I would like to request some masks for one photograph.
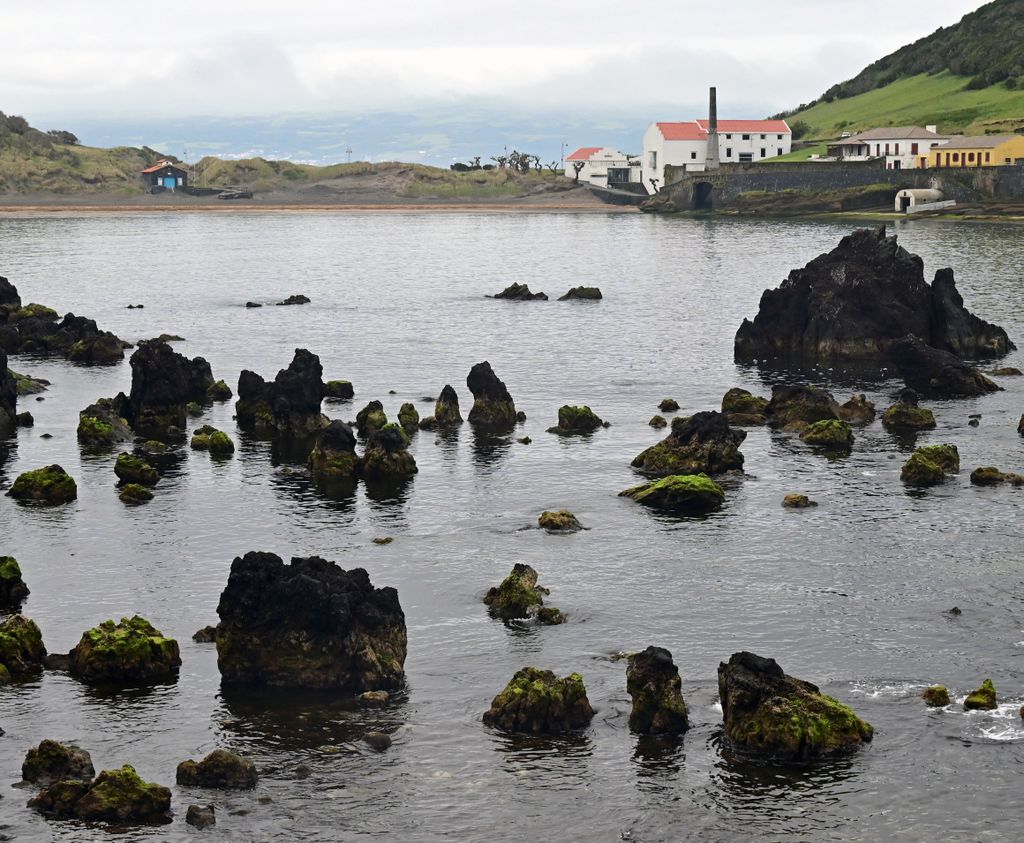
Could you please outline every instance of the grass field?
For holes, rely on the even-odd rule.
[[[969,79],[944,73],[931,76],[923,74],[900,80],[889,85],[854,97],[821,103],[787,118],[788,122],[805,121],[810,127],[807,138],[826,139],[838,137],[843,131],[854,132],[881,126],[937,125],[940,133],[963,133],[968,134],[1009,133],[1024,126],[1024,89],[1010,90],[1001,85],[970,91],[963,89]]]

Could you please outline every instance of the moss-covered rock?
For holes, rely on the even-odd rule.
[[[18,396],[24,396],[38,394],[46,391],[51,384],[48,380],[40,378],[36,378],[8,369],[8,374],[15,380],[16,388],[16,392]]]
[[[791,508],[798,509],[815,507],[819,505],[810,499],[806,495],[800,494],[787,494],[782,501],[783,508]]]
[[[963,705],[965,710],[993,710],[998,707],[995,687],[991,679],[986,678],[982,683],[981,686],[973,691],[966,697]]]
[[[173,676],[181,664],[178,644],[174,639],[168,638],[143,618],[137,615],[130,618],[123,618],[117,625],[110,619],[85,632],[79,642],[70,652],[70,672],[83,681],[91,683],[137,683]]]
[[[650,646],[643,652],[630,655],[628,659],[627,676],[627,690],[633,701],[629,720],[630,730],[642,734],[681,734],[689,728],[687,709],[681,693],[681,679],[669,651],[659,647]]]
[[[4,666],[12,678],[19,678],[32,674],[41,669],[47,654],[39,628],[33,621],[19,614],[7,617],[0,625],[0,665]]]
[[[245,759],[232,752],[222,749],[215,749],[199,762],[188,760],[179,763],[176,772],[176,782],[180,785],[208,788],[241,790],[254,788],[259,780],[255,765],[251,760]]]
[[[926,704],[931,707],[943,707],[950,704],[950,698],[947,687],[940,685],[934,685],[929,687],[922,693],[922,697]]]
[[[489,709],[483,716],[483,722],[487,725],[507,731],[535,734],[546,734],[568,732],[586,727],[593,718],[594,712],[587,697],[583,679],[577,672],[560,679],[552,672],[526,667],[516,673],[503,691],[494,698]]]
[[[22,577],[20,566],[14,557],[6,556],[0,556],[0,610],[5,609],[17,608],[30,592]]]
[[[407,434],[412,434],[418,430],[419,422],[419,414],[415,407],[412,403],[406,402],[400,408],[398,414],[398,423]]]
[[[960,459],[958,451],[955,445],[947,444],[936,444],[917,449],[916,453],[919,453],[929,460],[937,464],[946,472],[951,473],[957,473],[960,469]]]
[[[230,400],[233,396],[233,392],[223,379],[217,381],[208,388],[206,393],[208,401],[221,402]]]
[[[873,727],[856,716],[852,709],[821,693],[818,687],[808,682],[786,675],[774,659],[763,658],[747,652],[733,654],[728,663],[719,664],[718,681],[726,737],[730,744],[740,751],[790,763],[803,763],[856,750],[873,737]]]
[[[632,460],[631,465],[643,473],[652,476],[682,475],[703,473],[715,475],[735,470],[742,470],[744,457],[739,448],[748,434],[744,431],[731,428],[724,414],[716,412],[700,412],[684,419],[673,419],[671,434],[658,443],[644,450]]]
[[[555,427],[549,428],[548,432],[566,436],[592,433],[600,428],[611,426],[594,413],[589,406],[577,406],[563,405],[558,412],[558,423]]]
[[[218,457],[229,456],[234,453],[235,447],[233,442],[227,434],[209,425],[204,425],[195,431],[190,442],[190,447],[194,450],[207,451],[213,456]]]
[[[907,485],[922,487],[934,486],[945,482],[947,472],[955,472],[959,470],[959,455],[954,445],[933,445],[917,449],[902,467],[901,480]]]
[[[649,426],[655,429],[662,429],[668,426],[668,423],[664,417],[660,415],[655,415],[648,422]]]
[[[839,414],[841,419],[851,424],[862,426],[867,425],[874,421],[876,417],[876,408],[874,403],[867,400],[865,394],[854,394],[851,399],[839,407]]]
[[[831,419],[818,421],[809,425],[800,435],[801,440],[810,445],[831,451],[848,452],[853,449],[854,437],[851,425],[844,421]]]
[[[537,585],[538,574],[532,567],[518,562],[499,586],[490,588],[483,601],[489,608],[491,615],[504,621],[532,617],[543,604],[543,596],[550,592],[546,589]]]
[[[676,400],[671,398],[663,398],[658,405],[660,411],[664,413],[671,413],[679,411],[680,406]]]
[[[446,384],[437,399],[433,416],[436,426],[440,428],[449,428],[460,424],[464,421],[461,415],[457,393],[451,385]]]
[[[356,422],[356,428],[360,437],[366,438],[373,432],[381,429],[388,424],[387,416],[384,412],[383,407],[380,401],[375,400],[370,402],[361,410],[357,413]]]
[[[765,411],[768,403],[768,399],[754,395],[747,390],[739,388],[732,388],[726,392],[722,399],[721,410],[727,417],[730,424],[745,425],[754,425],[766,423]]]
[[[567,293],[557,299],[558,301],[575,300],[581,300],[588,301],[601,300],[603,297],[601,291],[598,287],[578,286],[569,289]]]
[[[1010,472],[1003,472],[995,466],[986,466],[980,467],[971,472],[970,481],[973,485],[984,486],[1000,485],[1006,483],[1016,486],[1024,485],[1024,475]]]
[[[417,473],[418,469],[414,457],[408,450],[408,436],[400,425],[391,423],[372,432],[368,438],[362,461],[362,474],[368,478],[394,478],[409,477]]]
[[[723,490],[705,474],[697,475],[673,475],[625,490],[619,494],[646,506],[678,514],[693,515],[708,513],[720,508],[725,498]]]
[[[188,402],[185,408],[188,415],[192,417],[199,417],[203,415],[204,411],[204,407],[198,402]]]
[[[154,497],[153,492],[148,488],[139,484],[133,483],[129,483],[124,485],[119,489],[118,494],[119,499],[127,505],[132,506],[140,505],[151,501]]]
[[[583,527],[573,513],[567,510],[560,510],[556,511],[546,511],[542,512],[538,519],[539,526],[549,532],[556,533],[567,533],[581,531]]]
[[[169,447],[165,444],[156,440],[147,440],[138,446],[138,450],[147,455],[152,456],[160,456],[166,454]]]
[[[474,403],[468,415],[469,422],[476,426],[497,432],[511,430],[519,419],[514,402],[505,384],[496,376],[488,360],[473,365],[467,378],[467,385],[474,397]]]
[[[829,391],[806,385],[787,385],[773,387],[772,396],[765,409],[770,425],[775,428],[801,429],[818,421],[840,418],[839,405]]]
[[[548,296],[542,292],[532,293],[528,285],[517,283],[513,283],[502,291],[491,296],[489,298],[516,301],[548,300]]]
[[[50,505],[57,505],[74,501],[77,497],[77,486],[74,479],[59,465],[55,464],[50,466],[26,472],[20,474],[6,495],[17,500],[38,502]]]
[[[57,311],[52,308],[36,303],[31,303],[22,307],[12,314],[10,321],[17,322],[32,318],[37,318],[46,321],[56,321],[59,317]]]
[[[537,611],[536,617],[537,621],[540,625],[560,625],[566,621],[566,615],[559,609],[555,607],[545,606],[541,606]]]
[[[193,804],[188,806],[185,820],[187,824],[198,829],[203,829],[211,827],[216,824],[216,813],[214,805],[211,804],[203,806]]]
[[[78,440],[82,448],[89,451],[103,450],[111,447],[118,443],[131,441],[133,434],[127,422],[117,411],[111,399],[101,399],[80,412],[77,433]]]
[[[325,383],[324,388],[324,393],[326,398],[334,400],[348,400],[354,398],[354,389],[352,383],[346,380],[330,380]]]
[[[88,820],[114,823],[167,821],[171,802],[171,790],[160,785],[145,782],[130,764],[117,770],[103,770],[91,783],[67,781],[59,781],[41,793],[28,804],[45,814]]]
[[[86,751],[74,746],[47,739],[28,751],[22,765],[22,777],[24,781],[36,783],[41,786],[47,786],[59,780],[90,782],[95,774],[90,754]]]
[[[133,454],[127,453],[120,453],[117,458],[114,470],[117,477],[123,483],[133,483],[144,486],[155,486],[160,480],[159,472],[141,458]]]
[[[340,420],[333,420],[317,437],[308,461],[311,472],[314,476],[325,480],[354,479],[360,474],[362,467],[362,459],[355,453],[356,439],[350,427]]]
[[[914,405],[908,405],[901,403],[896,403],[888,408],[883,414],[882,419],[883,426],[890,430],[903,430],[914,431],[935,429],[936,423],[933,412],[929,409]]]

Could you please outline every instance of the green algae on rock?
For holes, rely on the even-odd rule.
[[[356,429],[360,437],[366,438],[374,431],[381,429],[387,425],[388,421],[381,402],[377,400],[369,402],[364,408],[357,413],[356,422]]]
[[[665,398],[660,401],[658,406],[660,411],[664,413],[670,413],[677,412],[680,408],[680,406],[676,400],[671,398]]]
[[[787,508],[800,509],[817,507],[818,503],[810,499],[806,495],[800,494],[787,494],[782,501],[782,507]]]
[[[788,763],[807,763],[821,758],[850,753],[873,739],[873,728],[856,716],[852,709],[821,693],[818,687],[808,682],[786,675],[774,659],[764,658],[748,652],[733,654],[728,663],[719,664],[718,681],[726,738],[736,750]]]
[[[351,382],[347,380],[330,380],[325,383],[324,388],[324,394],[326,398],[333,400],[348,400],[354,398],[354,389]]]
[[[148,488],[136,483],[127,483],[119,489],[118,496],[121,501],[127,505],[131,506],[140,505],[151,501],[154,497],[153,492]]]
[[[398,414],[398,422],[402,429],[408,434],[412,434],[418,430],[420,418],[418,412],[412,403],[406,402],[400,408]]]
[[[655,429],[662,429],[668,426],[668,423],[664,417],[660,415],[655,415],[649,420],[648,425]]]
[[[565,436],[589,434],[603,427],[610,427],[609,423],[604,421],[593,412],[589,406],[577,406],[563,405],[558,412],[558,424],[551,428],[547,432]]]
[[[38,502],[50,505],[57,505],[74,501],[77,497],[77,486],[75,480],[59,465],[54,465],[22,473],[15,481],[7,495],[17,500]]]
[[[467,385],[474,397],[474,403],[468,415],[468,421],[475,426],[496,431],[511,430],[519,419],[513,400],[505,384],[496,376],[488,360],[473,365],[467,378]]]
[[[848,401],[839,407],[839,414],[841,419],[851,424],[862,426],[867,425],[874,421],[876,417],[876,411],[875,404],[867,400],[865,394],[854,394]]]
[[[934,486],[945,482],[947,472],[958,472],[960,464],[958,452],[955,445],[933,445],[917,449],[902,467],[901,480],[907,485],[922,487]]]
[[[70,673],[86,683],[138,683],[174,675],[181,664],[178,644],[174,639],[168,638],[143,618],[137,615],[130,618],[122,618],[118,624],[108,620],[85,632],[78,643],[70,652]]]
[[[881,418],[883,426],[891,430],[909,430],[909,431],[934,429],[936,424],[933,412],[929,409],[920,407],[918,395],[914,390],[908,388],[901,391],[897,402],[886,410]]]
[[[463,423],[463,419],[461,415],[457,393],[451,385],[446,384],[437,399],[433,416],[434,425],[439,428],[452,427]]]
[[[625,490],[619,494],[646,506],[675,513],[689,515],[702,514],[714,511],[721,507],[725,497],[721,488],[705,474],[696,475],[673,475]]]
[[[584,528],[573,513],[567,510],[559,510],[557,511],[546,511],[542,512],[538,519],[539,526],[549,532],[554,533],[565,533],[578,532]]]
[[[29,589],[23,579],[20,567],[16,559],[10,556],[0,556],[0,609],[17,608],[29,593]]]
[[[117,458],[114,470],[118,479],[124,483],[133,483],[145,486],[155,486],[160,480],[159,472],[141,458],[133,454],[127,453],[120,453]]]
[[[765,413],[768,403],[768,399],[754,395],[747,390],[740,388],[730,388],[723,397],[721,404],[721,410],[726,416],[730,424],[743,425],[756,425],[765,424],[767,420]]]
[[[168,821],[172,793],[167,787],[143,781],[131,765],[125,765],[117,770],[104,770],[91,782],[59,781],[44,790],[28,803],[44,814],[62,818],[73,818],[114,823]]]
[[[947,687],[940,685],[934,685],[927,688],[922,694],[922,698],[929,707],[943,707],[950,704],[950,698]]]
[[[981,686],[973,691],[966,697],[963,705],[965,710],[993,710],[998,707],[995,687],[991,679],[987,678],[982,682]]]
[[[222,749],[215,749],[200,761],[187,760],[180,763],[176,770],[176,783],[180,785],[208,788],[242,790],[255,788],[258,780],[258,774],[254,763],[232,752]]]
[[[47,652],[42,640],[41,632],[35,622],[20,614],[7,617],[0,625],[0,663],[11,677],[18,678],[34,673],[41,669]]]
[[[557,734],[585,728],[595,715],[587,696],[582,676],[576,672],[559,680],[553,672],[527,667],[518,671],[503,691],[494,698],[489,709],[482,717],[486,725],[507,731],[534,734]]]
[[[1024,475],[1011,472],[1003,472],[995,466],[984,466],[973,470],[970,475],[970,481],[972,485],[983,486],[992,486],[1007,483],[1014,486],[1019,486],[1024,485]]]
[[[663,648],[650,646],[644,652],[629,655],[627,670],[627,690],[633,701],[629,720],[630,730],[642,734],[683,734],[689,727],[687,708],[681,692],[681,679],[670,652]]]
[[[212,384],[207,390],[206,396],[208,401],[221,402],[230,400],[233,396],[233,392],[223,379],[221,379]]]
[[[77,747],[46,739],[36,747],[30,749],[26,755],[22,765],[22,780],[44,786],[59,781],[91,781],[95,774],[90,754],[86,751]]]
[[[403,428],[396,423],[389,423],[369,435],[362,462],[362,473],[365,478],[397,478],[410,477],[419,471],[414,457],[408,450],[409,439]]]
[[[325,480],[354,479],[360,474],[362,467],[362,459],[355,453],[356,439],[350,426],[339,420],[334,420],[318,434],[308,460],[309,467],[314,476]]]
[[[191,450],[208,451],[213,457],[228,456],[234,453],[235,447],[233,442],[227,434],[209,425],[204,425],[195,431],[190,442]]]
[[[482,601],[488,606],[491,615],[503,620],[510,620],[532,617],[543,604],[543,596],[549,593],[548,589],[538,586],[538,573],[530,566],[518,562],[499,586],[490,588]]]
[[[739,449],[748,434],[744,431],[731,429],[724,414],[711,411],[700,412],[681,420],[673,420],[671,433],[660,442],[644,450],[632,460],[631,465],[642,473],[652,476],[683,475],[704,473],[712,476],[734,470],[742,470],[744,457]]]
[[[827,450],[849,452],[853,448],[854,438],[852,429],[849,423],[839,420],[828,419],[814,422],[801,432],[800,437],[807,444]]]

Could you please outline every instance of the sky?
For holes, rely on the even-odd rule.
[[[632,0],[518,0],[499,4],[481,0],[381,0],[377,3],[336,0],[217,2],[186,0],[151,6],[123,0],[0,0],[0,109],[44,128],[68,128],[88,142],[166,144],[231,154],[269,151],[295,158],[344,160],[346,149],[367,160],[404,155],[438,159],[518,134],[552,154],[554,146],[604,144],[606,136],[629,138],[653,120],[687,119],[705,115],[708,85],[717,84],[722,117],[760,117],[807,102],[876,59],[963,16],[982,4],[977,0],[732,0],[717,2]]]

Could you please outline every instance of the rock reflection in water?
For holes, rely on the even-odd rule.
[[[474,466],[480,473],[491,474],[500,469],[504,460],[508,455],[512,444],[511,435],[477,426],[472,430],[473,440],[472,445]]]

